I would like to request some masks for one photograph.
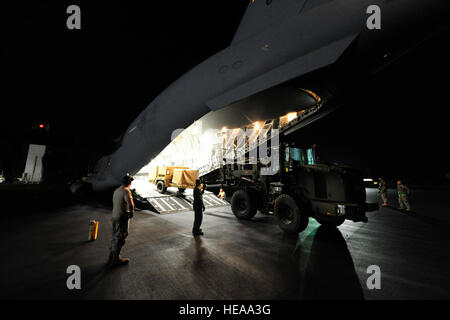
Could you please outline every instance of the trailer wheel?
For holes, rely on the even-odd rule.
[[[163,181],[158,181],[157,184],[157,191],[162,194],[164,194],[167,190]]]
[[[280,196],[275,200],[274,207],[274,214],[277,219],[280,228],[284,231],[290,233],[298,233],[302,231],[307,227],[309,220],[305,210],[301,210],[298,205],[296,201],[290,196],[285,194]]]
[[[244,190],[237,190],[233,195],[231,201],[231,206],[233,213],[237,218],[242,219],[250,219],[256,215],[257,209],[256,201],[253,198],[250,193]]]

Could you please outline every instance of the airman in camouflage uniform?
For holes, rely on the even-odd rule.
[[[408,196],[410,192],[409,188],[402,183],[402,181],[398,181],[397,183],[398,199],[401,211],[402,210],[406,208],[407,211],[411,211],[411,208],[408,200]]]
[[[383,178],[379,178],[379,193],[383,202],[382,206],[386,207],[387,205],[388,207],[387,188],[387,184]]]
[[[130,220],[133,216],[134,212],[134,204],[132,194],[130,190],[130,186],[133,180],[133,178],[129,176],[125,176],[122,180],[122,185],[116,189],[113,195],[113,201],[112,224],[113,231],[110,249],[110,254],[108,262],[108,266],[114,266],[128,263],[131,260],[127,258],[122,258],[119,256],[122,247],[125,243],[128,233]]]

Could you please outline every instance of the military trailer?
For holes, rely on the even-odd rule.
[[[232,211],[238,219],[250,219],[255,216],[258,210],[263,213],[273,212],[281,229],[290,233],[299,233],[307,227],[310,216],[325,226],[339,226],[346,220],[367,222],[366,212],[378,209],[378,203],[366,203],[366,194],[362,176],[357,170],[341,165],[316,163],[316,159],[314,149],[301,149],[292,144],[283,143],[279,148],[279,167],[276,173],[269,175],[261,175],[261,168],[265,167],[261,163],[253,164],[241,164],[235,163],[227,164],[215,172],[205,177],[210,183],[219,182],[228,193],[232,193],[231,203]]]
[[[149,177],[149,182],[155,184],[158,192],[164,194],[167,190],[168,187],[176,187],[182,193],[186,189],[190,188],[194,188],[195,184],[195,180],[198,179],[199,174],[199,170],[191,170],[187,167],[174,167],[157,166],[150,168]]]

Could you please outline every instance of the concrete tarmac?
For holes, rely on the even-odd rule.
[[[258,213],[252,222],[235,219],[229,207],[210,209],[205,214],[203,224],[204,236],[195,238],[191,235],[193,211],[161,215],[146,211],[137,212],[131,224],[130,233],[122,255],[131,258],[131,264],[110,270],[105,269],[111,235],[110,208],[100,205],[74,205],[44,213],[29,212],[18,216],[10,215],[1,217],[3,230],[0,236],[0,273],[1,299],[450,299],[450,250],[448,213],[443,198],[441,203],[424,192],[415,191],[415,199],[412,204],[421,210],[406,214],[391,207],[368,213],[369,222],[365,224],[347,221],[340,227],[333,229],[322,228],[314,219],[310,219],[309,227],[298,236],[286,236],[278,227],[274,217]],[[81,267],[81,290],[68,290],[66,284],[67,277],[66,270],[71,264]],[[369,290],[366,283],[369,276],[367,268],[375,264],[381,269],[381,290]],[[90,218],[100,221],[99,239],[94,242],[87,242]],[[369,200],[376,200],[376,190],[368,189]],[[432,202],[432,213],[426,210],[427,202]],[[395,204],[395,195],[390,193],[390,203]]]

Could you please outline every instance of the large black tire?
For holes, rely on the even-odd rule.
[[[345,218],[341,217],[330,217],[325,216],[321,217],[315,217],[316,221],[325,227],[335,227],[339,226],[345,222]]]
[[[157,191],[162,194],[164,194],[167,190],[163,181],[158,181],[156,187],[157,185]]]
[[[274,214],[278,222],[280,228],[284,231],[288,233],[294,233],[296,234],[304,230],[307,226],[309,221],[306,209],[302,210],[297,203],[291,196],[285,194],[280,196],[275,200],[274,207]]]
[[[231,206],[233,213],[237,218],[242,219],[250,219],[254,217],[257,211],[257,201],[253,198],[251,193],[247,191],[243,190],[237,190],[233,195],[231,201]]]

